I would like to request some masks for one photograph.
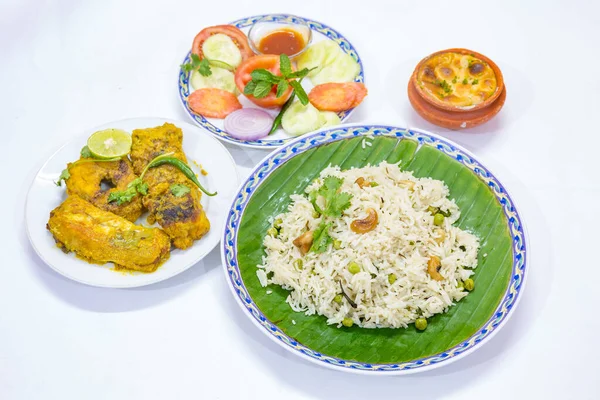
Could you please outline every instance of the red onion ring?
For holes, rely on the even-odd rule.
[[[272,126],[274,118],[264,110],[253,108],[242,108],[244,109],[237,110],[228,115],[224,121],[224,130],[236,139],[250,141],[259,139],[268,135]]]

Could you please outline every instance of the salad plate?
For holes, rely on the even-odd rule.
[[[446,365],[471,353],[487,342],[506,324],[521,296],[525,281],[528,255],[525,231],[521,217],[505,186],[471,153],[449,140],[421,130],[381,125],[349,125],[329,128],[295,139],[267,156],[241,185],[234,198],[224,226],[221,248],[225,275],[231,291],[246,316],[268,337],[291,352],[317,364],[339,370],[380,375],[413,373]],[[329,325],[325,316],[293,311],[289,304],[289,291],[272,283],[266,287],[257,274],[257,266],[264,263],[265,248],[263,244],[275,217],[288,210],[291,203],[290,195],[301,194],[326,167],[339,165],[342,170],[377,165],[384,161],[397,165],[402,171],[412,171],[415,177],[442,180],[449,190],[449,196],[462,211],[455,225],[477,236],[480,244],[474,276],[475,289],[445,312],[431,317],[425,330],[419,330],[412,324],[405,328],[385,328],[367,329],[356,326]]]
[[[182,67],[193,62],[192,58],[193,54],[191,50],[186,54],[178,75],[178,91],[182,106],[193,122],[224,142],[251,148],[272,149],[276,148],[292,141],[296,137],[284,131],[281,127],[268,136],[250,140],[240,139],[233,136],[224,129],[224,119],[208,118],[193,111],[188,100],[190,94],[194,92],[192,73]],[[307,49],[321,42],[329,41],[335,44],[335,48],[342,54],[350,56],[356,64],[358,71],[352,81],[363,84],[365,80],[362,62],[355,47],[340,33],[334,29],[322,23],[309,19],[297,16],[284,14],[268,14],[254,16],[237,20],[229,23],[241,30],[245,35],[250,35],[250,29],[258,23],[271,23],[275,24],[305,26],[310,29],[309,38],[306,44]],[[238,98],[243,108],[260,108],[275,118],[280,110],[276,109],[262,108],[252,102],[238,91]],[[353,111],[355,106],[349,109],[338,111],[335,124],[343,123],[348,120]],[[307,93],[315,86],[310,75],[302,80],[301,84]],[[255,48],[250,40],[251,48]],[[294,64],[296,59],[291,57]],[[220,25],[216,27],[224,27]]]

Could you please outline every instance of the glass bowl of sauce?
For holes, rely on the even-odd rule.
[[[285,54],[291,58],[296,57],[306,50],[312,39],[312,32],[309,26],[305,23],[300,22],[294,23],[275,21],[271,20],[272,16],[256,21],[252,26],[248,35],[250,45],[253,51],[257,54],[272,54],[276,55]]]

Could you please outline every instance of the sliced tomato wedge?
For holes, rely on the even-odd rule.
[[[251,73],[257,69],[265,69],[276,75],[281,76],[279,60],[279,56],[275,55],[257,55],[242,62],[238,67],[235,74],[235,82],[238,89],[242,94],[247,83],[251,81]],[[263,98],[257,98],[251,95],[245,95],[248,99],[260,107],[269,108],[274,108],[281,107],[287,100],[291,94],[293,88],[289,87],[288,88],[281,97],[276,97],[276,85],[269,94]]]
[[[189,107],[196,113],[209,118],[217,118],[222,119],[231,113],[242,108],[241,104],[236,96],[230,92],[221,89],[213,88],[204,88],[195,91],[189,95],[188,100]]]
[[[220,33],[229,36],[234,42],[240,50],[242,56],[242,60],[245,60],[253,56],[254,54],[248,42],[246,34],[236,27],[232,25],[218,25],[216,26],[208,27],[199,32],[194,39],[192,49],[192,53],[196,54],[203,59],[202,48],[204,41],[214,34]]]

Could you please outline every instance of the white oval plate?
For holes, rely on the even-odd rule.
[[[165,280],[186,270],[206,256],[219,242],[229,204],[239,184],[239,179],[234,161],[229,153],[220,142],[200,128],[187,123],[160,118],[137,118],[113,122],[85,131],[82,135],[66,144],[50,157],[38,172],[33,181],[28,193],[25,209],[26,224],[28,235],[33,247],[42,260],[57,272],[70,279],[93,286],[119,288],[143,286]],[[208,172],[207,176],[198,175],[202,183],[209,190],[218,192],[216,197],[203,196],[201,201],[211,225],[210,231],[187,250],[172,249],[169,260],[152,273],[124,272],[113,271],[113,263],[102,265],[90,264],[76,257],[73,253],[65,254],[55,244],[53,237],[46,228],[50,212],[64,201],[66,197],[65,186],[57,187],[54,183],[67,163],[78,159],[80,150],[86,143],[88,137],[96,131],[109,128],[119,128],[131,133],[135,129],[160,126],[166,122],[171,122],[183,130],[183,148],[193,169],[198,170],[193,161],[197,162]],[[137,223],[145,222],[144,214]]]
[[[178,90],[182,105],[190,117],[195,123],[204,128],[219,139],[225,142],[249,148],[274,149],[288,143],[297,137],[288,134],[280,128],[274,134],[262,139],[249,141],[236,139],[224,131],[224,120],[212,118],[208,119],[193,112],[187,102],[187,98],[193,89],[189,81],[190,73],[186,73],[180,68],[178,79]],[[312,40],[309,46],[323,40],[331,40],[338,44],[341,50],[354,58],[358,62],[360,69],[355,81],[364,83],[364,71],[362,61],[353,45],[341,34],[332,28],[319,22],[298,16],[283,14],[268,14],[254,16],[237,20],[230,23],[248,34],[250,28],[256,21],[265,19],[271,21],[286,23],[303,23],[309,26],[312,32]],[[239,99],[244,108],[260,108],[240,94]],[[348,119],[355,109],[351,109],[338,113],[342,124]],[[301,82],[307,93],[311,90],[313,86],[308,77]],[[264,109],[275,118],[279,110]],[[191,60],[191,50],[182,62],[183,65]]]

